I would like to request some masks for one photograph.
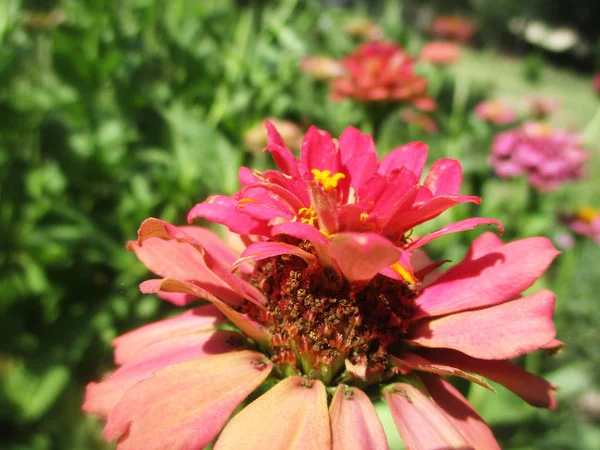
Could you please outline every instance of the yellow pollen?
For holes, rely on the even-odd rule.
[[[314,176],[314,180],[323,186],[324,190],[329,193],[338,186],[338,182],[346,176],[342,173],[336,173],[332,175],[330,170],[326,170],[312,169],[311,172]]]
[[[589,223],[593,222],[596,217],[600,214],[600,210],[590,207],[583,207],[579,209],[578,209],[576,214],[579,219],[587,223]]]
[[[369,214],[365,212],[362,212],[360,215],[360,219],[361,221],[365,221],[368,218]]]
[[[301,222],[306,223],[307,223],[312,226],[317,226],[317,215],[312,206],[310,208],[302,207],[298,212],[298,218],[299,216]]]
[[[411,284],[415,284],[416,283],[416,279],[411,275],[409,271],[406,270],[403,266],[398,263],[393,263],[390,267],[397,273],[406,281]]]

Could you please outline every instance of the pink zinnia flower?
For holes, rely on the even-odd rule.
[[[437,65],[449,65],[454,63],[461,58],[461,47],[452,42],[438,41],[425,43],[418,58],[422,61],[430,62]]]
[[[583,164],[588,158],[588,153],[581,145],[581,139],[579,135],[562,130],[553,128],[546,123],[528,122],[519,127],[499,134],[493,140],[490,162],[498,176],[503,178],[523,175],[527,176],[529,184],[539,190],[544,191],[554,190],[566,182],[580,178],[584,176]]]
[[[487,100],[476,105],[474,111],[477,116],[481,119],[492,123],[499,126],[508,124],[516,121],[518,117],[516,113],[509,105],[502,101],[498,100]]]
[[[531,115],[537,120],[541,120],[546,118],[556,111],[560,106],[560,102],[556,99],[552,97],[532,97],[528,99],[528,104]]]
[[[578,234],[592,238],[594,242],[600,245],[600,210],[590,207],[583,207],[578,210],[572,216],[568,217],[567,221],[573,231]]]
[[[436,109],[436,104],[427,94],[427,80],[414,72],[414,60],[405,52],[403,48],[392,42],[369,42],[362,45],[351,55],[343,59],[342,63],[345,69],[344,75],[331,81],[332,99],[338,100],[349,98],[364,102],[380,102],[387,101],[409,103],[422,110],[430,111]]]
[[[432,22],[430,28],[432,33],[438,37],[444,39],[449,39],[461,42],[466,42],[472,39],[477,29],[477,27],[473,21],[465,17],[457,16],[437,16]]]
[[[593,86],[596,93],[600,94],[600,72],[599,72],[595,74],[593,78]]]
[[[419,142],[401,146],[379,161],[371,137],[348,127],[337,141],[313,126],[305,136],[300,160],[295,158],[273,126],[268,123],[269,149],[280,169],[257,173],[243,167],[238,174],[242,189],[232,197],[214,196],[190,210],[189,219],[203,218],[226,225],[245,247],[240,255],[208,230],[193,226],[177,227],[157,219],[145,220],[129,247],[158,278],[143,282],[140,289],[181,307],[201,299],[210,303],[126,334],[114,340],[117,370],[102,381],[89,385],[83,410],[109,417],[103,434],[121,449],[202,449],[218,436],[214,449],[254,448],[387,449],[386,437],[369,396],[384,396],[408,449],[499,449],[492,433],[462,395],[444,377],[457,376],[490,388],[482,376],[501,383],[534,406],[555,408],[554,386],[514,364],[510,359],[541,348],[557,348],[552,317],[555,299],[549,290],[520,296],[545,270],[558,253],[546,238],[530,238],[504,245],[492,232],[475,239],[464,260],[440,275],[431,276],[440,263],[431,263],[420,247],[443,235],[498,221],[480,218],[465,219],[419,238],[410,237],[414,227],[463,202],[479,202],[479,198],[459,195],[462,168],[455,159],[436,160],[421,183],[428,148]]]

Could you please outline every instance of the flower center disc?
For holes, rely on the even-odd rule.
[[[342,377],[344,382],[361,384],[379,381],[387,367],[387,353],[389,349],[401,346],[410,319],[414,313],[414,299],[417,293],[405,282],[378,275],[367,284],[353,285],[341,277],[332,269],[320,266],[310,266],[300,258],[291,254],[261,260],[256,266],[250,281],[267,296],[267,317],[258,317],[258,312],[250,306],[249,314],[269,326],[272,336],[270,347],[271,358],[283,376],[303,374],[327,383],[341,381],[336,376]],[[314,253],[314,248],[309,242],[303,241],[299,245],[303,250]]]

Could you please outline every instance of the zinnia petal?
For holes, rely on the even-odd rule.
[[[344,450],[348,449],[365,450],[385,450],[389,448],[384,430],[370,399],[362,390],[343,385],[339,385],[331,403],[329,411],[330,415],[332,435],[332,450]]]
[[[394,421],[407,449],[416,450],[428,450],[447,449],[465,450],[473,448],[466,439],[456,428],[443,411],[439,408],[418,389],[408,383],[396,383],[385,390],[385,396],[393,417]]]
[[[454,425],[459,431],[471,444],[474,449],[497,450],[501,450],[490,429],[462,395],[449,383],[443,379],[437,376],[428,374],[420,374],[419,377],[425,386],[432,398],[440,409],[445,412],[446,416]]]
[[[460,189],[462,182],[462,171],[460,163],[456,160],[447,158],[442,158],[433,163],[423,184],[436,196],[454,196],[459,194]]]
[[[378,173],[385,175],[389,174],[392,170],[404,167],[410,171],[413,172],[417,179],[420,179],[427,158],[428,148],[423,142],[411,142],[395,149],[387,155],[383,157],[379,164]]]
[[[539,237],[525,239],[502,246],[498,246],[495,240],[490,243],[490,253],[485,253],[481,246],[486,243],[477,239],[464,261],[449,269],[446,273],[425,289],[416,300],[417,312],[415,318],[440,315],[497,304],[511,299],[531,286],[544,272],[559,253],[548,239]]]
[[[313,386],[307,385],[303,377],[288,377],[281,381],[273,388],[246,407],[229,422],[221,434],[215,446],[215,450],[259,449],[268,448],[272,450],[330,450],[331,442],[329,419],[327,408],[327,397],[324,385],[319,381],[310,382]]]
[[[183,450],[203,448],[212,441],[236,407],[263,382],[270,372],[272,365],[261,353],[250,351],[240,351],[198,359],[167,367],[154,373],[153,377],[137,384],[129,390],[113,410],[104,431],[104,435],[107,440],[119,439],[118,446],[120,450]]]
[[[554,338],[555,332],[552,316],[554,310],[555,296],[551,291],[543,290],[532,295],[488,308],[464,312],[438,318],[418,321],[409,332],[409,338],[412,342],[426,347],[455,349],[475,358],[486,359],[509,359],[539,349]]]

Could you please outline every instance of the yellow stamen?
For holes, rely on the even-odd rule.
[[[576,214],[579,219],[587,223],[590,223],[594,221],[599,214],[600,216],[600,210],[590,207],[583,207],[579,209],[578,209]]]
[[[312,226],[317,226],[317,219],[318,221],[317,215],[312,206],[309,208],[304,208],[306,207],[301,208],[298,212],[298,218],[299,216],[301,222],[306,223],[307,223]]]
[[[390,267],[397,273],[406,281],[411,284],[415,284],[416,283],[416,279],[412,276],[408,270],[398,263],[393,263]]]
[[[344,179],[346,174],[340,173],[336,173],[332,175],[330,170],[326,170],[312,169],[311,172],[314,176],[314,180],[323,186],[324,190],[329,193],[334,189],[337,188],[339,180]]]

